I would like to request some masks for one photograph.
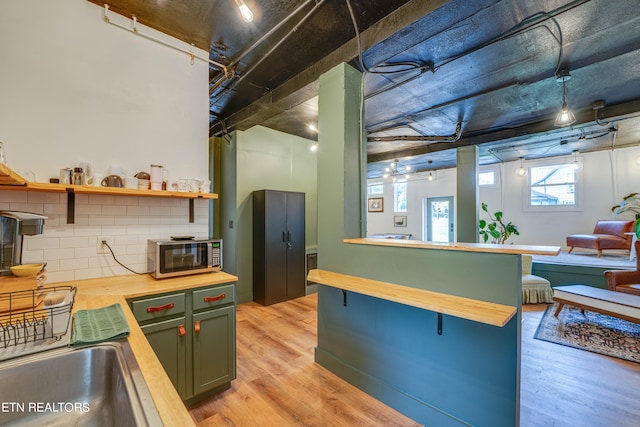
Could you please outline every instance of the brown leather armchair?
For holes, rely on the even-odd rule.
[[[635,230],[635,220],[628,221],[620,220],[599,220],[596,225],[592,234],[576,234],[566,237],[566,241],[570,254],[574,247],[596,249],[599,258],[603,249],[617,249],[630,250],[633,236],[624,234]]]
[[[607,281],[608,289],[614,291],[622,292],[636,295],[640,295],[640,257],[636,257],[636,270],[608,270],[603,273]],[[640,241],[636,241],[635,244],[636,254],[640,255]]]

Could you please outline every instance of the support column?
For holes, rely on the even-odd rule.
[[[457,236],[456,241],[461,242],[478,242],[479,204],[479,196],[477,180],[478,172],[478,150],[477,146],[465,146],[457,149]]]
[[[364,228],[364,204],[365,168],[363,163],[367,156],[364,145],[362,93],[363,74],[343,62],[320,77],[319,99],[318,104],[319,113],[318,128],[318,222],[318,262],[328,261],[331,256],[339,256],[340,250],[336,246],[341,246],[344,238],[361,237],[361,233]]]

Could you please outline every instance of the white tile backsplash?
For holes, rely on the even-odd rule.
[[[102,236],[112,237],[112,248],[118,260],[134,271],[144,273],[147,269],[147,239],[168,238],[173,235],[192,235],[198,238],[208,238],[208,201],[196,199],[194,203],[195,223],[188,223],[188,200],[157,197],[134,197],[76,194],[75,224],[67,224],[67,198],[65,194],[18,191],[0,191],[0,209],[23,211],[47,215],[42,235],[24,237],[23,263],[47,261],[47,283],[51,283],[132,274],[117,264],[110,254],[96,254],[97,239]]]

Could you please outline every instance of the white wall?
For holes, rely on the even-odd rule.
[[[112,164],[120,165],[131,173],[149,169],[149,164],[161,164],[170,170],[169,180],[184,177],[207,177],[208,170],[208,65],[197,60],[192,65],[189,56],[102,22],[103,9],[85,0],[2,0],[0,6],[0,140],[4,143],[8,164],[12,169],[35,172],[36,181],[46,182],[62,168],[89,161],[96,172],[104,172]],[[76,224],[66,225],[66,194],[0,191],[0,208],[47,214],[43,236],[26,237],[24,261],[48,261],[48,282],[55,282],[128,273],[107,256],[96,254],[96,241],[99,236],[113,236],[115,254],[137,271],[146,271],[146,239],[187,233],[204,238],[208,234],[206,201],[196,201],[196,223],[188,224],[188,200],[150,198],[76,195]],[[188,49],[186,44],[138,24],[138,29]],[[111,19],[128,25],[129,19],[111,13]],[[195,53],[206,57],[208,53],[194,48]]]
[[[37,181],[48,182],[50,177],[57,177],[60,168],[77,166],[82,161],[90,162],[95,171],[105,172],[111,164],[122,165],[130,174],[149,169],[149,164],[159,164],[170,170],[170,178],[187,177],[205,178],[209,169],[206,156],[208,140],[208,65],[197,59],[192,66],[189,56],[103,22],[103,9],[85,0],[3,0],[0,6],[0,140],[4,143],[8,164],[13,169],[35,172]],[[139,29],[189,49],[186,44],[140,25]],[[129,25],[129,20],[111,12],[110,19]],[[207,57],[209,53],[196,49],[196,53]]]
[[[438,197],[454,196],[456,191],[456,180],[455,169],[445,169],[434,172],[434,181],[428,181],[425,173],[413,174],[408,181],[407,213],[394,212],[394,203],[393,199],[394,191],[393,183],[388,179],[376,179],[368,180],[368,184],[382,183],[384,187],[384,212],[367,213],[367,235],[382,233],[394,233],[411,234],[413,240],[423,240],[423,200],[427,198]],[[394,227],[394,216],[407,216],[407,227]],[[368,195],[368,197],[379,197],[374,195]]]
[[[236,273],[238,277],[238,295],[240,301],[251,301],[253,292],[252,262],[253,258],[253,236],[252,191],[264,189],[305,192],[305,233],[306,249],[315,251],[317,244],[317,161],[316,154],[310,150],[313,141],[286,134],[265,127],[257,126],[243,132],[236,132],[236,175],[237,179],[236,192],[236,224]]]
[[[520,161],[479,167],[482,170],[494,169],[497,173],[497,185],[490,187],[484,186],[479,189],[479,201],[487,203],[491,212],[503,210],[505,220],[513,222],[518,228],[521,234],[512,238],[508,242],[519,244],[565,246],[567,235],[575,233],[591,233],[597,219],[612,219],[611,207],[619,203],[623,197],[633,192],[640,192],[640,165],[634,161],[640,156],[640,146],[581,154],[579,158],[583,164],[582,175],[583,179],[582,206],[578,209],[567,211],[540,210],[533,211],[525,207],[523,197],[527,178],[517,177],[515,173]],[[446,196],[455,196],[455,169],[437,171],[438,179],[428,183],[424,178],[410,180],[409,189],[408,226],[404,232],[402,228],[393,227],[393,190],[390,184],[385,184],[385,213],[368,213],[368,234],[407,232],[413,234],[413,238],[422,239],[422,200],[427,197]],[[633,219],[633,214],[626,214],[619,217]],[[574,157],[566,156],[560,158],[572,162]],[[526,165],[539,163],[541,161],[527,161]],[[379,182],[383,180],[369,180],[369,183]],[[480,217],[485,217],[482,211]]]

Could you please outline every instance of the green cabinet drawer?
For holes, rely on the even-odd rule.
[[[194,311],[223,305],[233,303],[235,300],[235,284],[227,284],[198,290],[194,290],[192,295],[193,309]]]
[[[135,317],[138,322],[157,319],[174,315],[179,315],[185,313],[185,292],[136,300],[131,303],[132,310]]]

